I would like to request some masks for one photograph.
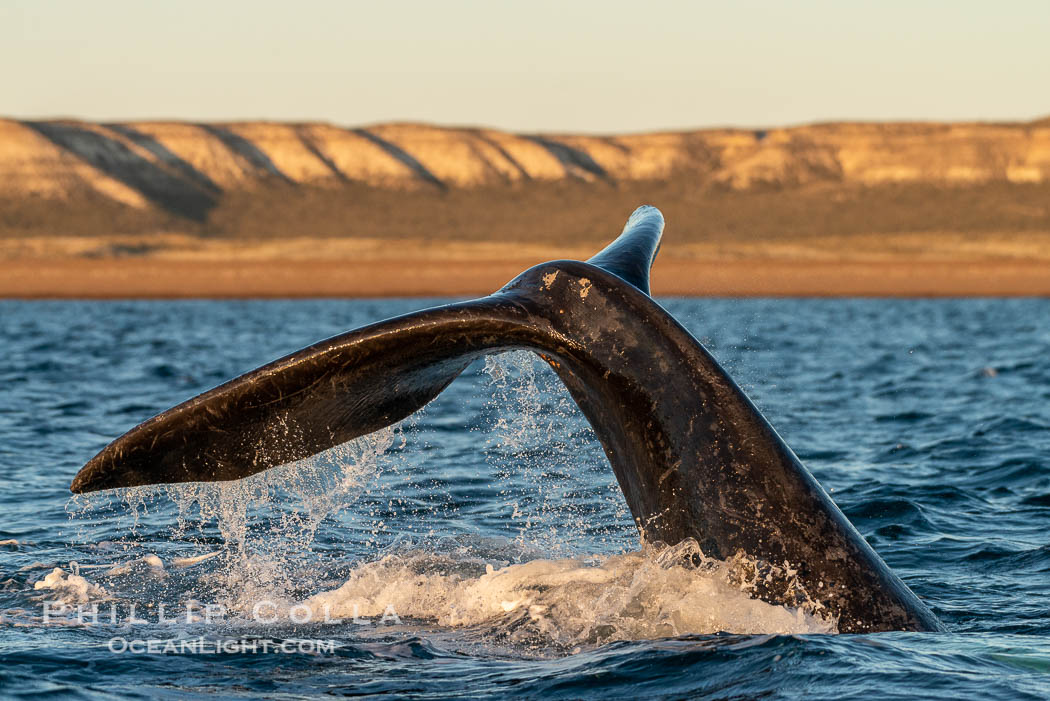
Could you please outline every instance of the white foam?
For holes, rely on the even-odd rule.
[[[118,576],[127,575],[137,571],[143,571],[156,578],[164,578],[167,574],[163,562],[160,557],[155,554],[147,554],[147,555],[114,565],[110,566],[106,565],[79,565],[78,568],[109,567],[105,574],[108,576]]]
[[[177,557],[172,560],[172,565],[179,568],[189,567],[195,565],[213,558],[222,555],[223,551],[214,551],[214,552],[203,554],[198,556],[184,557]]]
[[[431,622],[446,627],[482,627],[502,641],[533,646],[578,646],[609,642],[722,632],[749,634],[791,634],[836,632],[836,624],[800,609],[773,605],[751,598],[735,581],[730,564],[700,556],[695,561],[682,556],[685,550],[698,554],[695,543],[687,542],[661,552],[654,549],[586,560],[577,558],[539,560],[500,567],[484,566],[422,551],[389,556],[356,567],[343,587],[318,594],[305,601],[317,617],[382,616],[391,606],[399,617]]]
[[[43,580],[37,581],[34,585],[34,590],[49,590],[55,593],[55,598],[59,601],[66,604],[80,604],[106,596],[107,592],[102,588],[92,583],[82,576],[75,574],[68,574],[60,568],[55,567]]]

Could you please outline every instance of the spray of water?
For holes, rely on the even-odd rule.
[[[569,650],[610,641],[725,631],[743,633],[833,632],[835,625],[801,591],[795,608],[768,605],[751,597],[756,576],[790,576],[790,572],[762,573],[745,557],[725,562],[706,558],[694,541],[637,549],[637,535],[620,491],[590,429],[555,375],[531,353],[517,352],[487,357],[483,372],[489,377],[488,424],[482,443],[486,462],[497,480],[515,537],[510,540],[475,537],[395,541],[378,555],[344,564],[343,575],[324,578],[312,546],[324,521],[344,511],[371,522],[373,536],[399,519],[397,498],[381,501],[380,511],[361,505],[348,509],[382,471],[398,470],[398,450],[408,443],[403,426],[384,429],[315,456],[235,482],[170,485],[162,488],[124,490],[121,496],[131,535],[123,543],[93,543],[94,548],[124,557],[97,585],[53,572],[45,587],[58,595],[88,598],[136,588],[172,600],[210,600],[242,614],[263,599],[277,603],[279,615],[286,615],[295,604],[306,604],[316,616],[380,616],[392,609],[409,625],[434,625],[472,632],[487,640],[519,647]],[[164,534],[172,548],[194,547],[197,554],[180,560],[193,565],[193,576],[172,577],[154,552],[142,553],[142,544],[155,547]],[[95,509],[114,511],[105,498],[89,497],[76,502],[76,515]]]
[[[158,556],[150,551],[143,555],[143,547],[157,546],[158,542],[181,547],[171,562],[183,566],[207,561],[210,565],[189,583],[191,591],[182,596],[208,595],[232,611],[240,610],[261,596],[277,600],[316,585],[318,569],[312,546],[321,523],[351,505],[382,470],[387,452],[398,440],[405,441],[399,426],[392,426],[340,445],[320,454],[232,482],[188,483],[118,490],[114,495],[92,494],[75,497],[70,514],[88,524],[92,515],[106,521],[119,514],[127,536],[116,543],[95,543],[96,547],[137,560]],[[126,566],[111,569],[110,574],[120,576],[130,574]],[[186,544],[197,554],[187,557]],[[81,537],[88,537],[82,524]]]
[[[491,396],[486,406],[489,430],[486,442],[486,461],[500,483],[500,496],[511,508],[510,519],[518,526],[517,540],[523,545],[529,544],[555,554],[576,555],[582,542],[578,535],[587,533],[589,544],[600,543],[604,550],[622,550],[635,544],[635,531],[624,499],[593,432],[553,371],[532,352],[514,351],[485,357],[484,373],[490,377]]]

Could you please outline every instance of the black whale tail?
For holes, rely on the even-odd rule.
[[[869,546],[752,403],[704,348],[649,296],[649,271],[658,249],[664,220],[656,208],[642,207],[632,215],[620,237],[589,261],[552,261],[529,269],[489,297],[411,313],[330,338],[230,381],[146,421],[108,445],[79,472],[70,488],[75,492],[161,483],[233,480],[312,455],[405,418],[434,398],[478,356],[509,349],[534,350],[553,367],[595,430],[644,539],[672,544],[694,538],[707,555],[726,558],[740,554],[793,575],[787,586],[756,589],[762,599],[792,605],[808,597],[819,613],[836,617],[841,632],[939,629],[941,624]]]

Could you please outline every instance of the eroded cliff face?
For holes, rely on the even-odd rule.
[[[434,233],[463,216],[452,209],[504,200],[507,212],[530,201],[533,191],[569,210],[666,194],[677,202],[760,193],[788,193],[818,189],[851,193],[874,189],[1021,188],[1008,207],[1027,209],[1034,229],[1043,228],[1050,214],[1039,204],[1050,180],[1050,120],[1013,124],[830,124],[758,131],[729,129],[617,136],[533,135],[401,123],[348,129],[327,124],[232,123],[202,124],[159,122],[104,124],[74,121],[0,121],[0,231],[10,236],[22,233],[111,233],[115,231],[180,231],[227,234],[260,233],[284,234],[300,226],[314,233],[354,233],[351,220],[363,216],[347,202],[354,201],[401,227],[435,227]],[[421,201],[437,203],[414,218],[404,211]],[[595,219],[569,212],[565,215],[587,231]],[[326,223],[322,212],[336,213],[342,224]]]

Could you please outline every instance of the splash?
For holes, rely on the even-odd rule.
[[[170,543],[188,542],[204,553],[172,557],[171,564],[178,568],[188,568],[206,562],[210,565],[186,584],[211,595],[232,611],[261,596],[277,598],[292,596],[295,591],[315,586],[315,555],[310,548],[322,523],[354,502],[381,470],[384,454],[395,444],[401,428],[395,425],[334,447],[314,456],[235,481],[186,483],[117,490],[120,511],[129,521],[126,539],[117,543],[98,543],[95,547],[126,556],[141,548],[135,537],[156,511],[161,522],[169,524],[165,539]],[[74,500],[71,517],[118,512],[111,495],[82,495]],[[119,564],[106,573],[110,576],[127,575],[127,568]],[[212,535],[219,532],[219,551]]]
[[[394,425],[337,446],[309,458],[271,469],[241,480],[209,483],[202,482],[168,485],[162,487],[178,508],[177,528],[181,532],[192,526],[214,521],[227,545],[241,554],[272,547],[274,539],[288,542],[278,548],[307,549],[313,541],[318,528],[324,519],[348,506],[359,496],[380,469],[380,457],[393,445],[398,428]],[[254,517],[265,517],[264,512],[274,514],[271,525],[253,539],[249,527]]]
[[[407,552],[357,566],[342,587],[315,595],[305,602],[319,619],[323,615],[377,617],[393,609],[400,617],[447,627],[480,630],[489,641],[526,647],[571,649],[622,640],[635,640],[721,632],[777,634],[835,633],[836,623],[799,607],[775,606],[753,598],[739,583],[736,564],[705,557],[695,542],[688,539],[673,547],[654,546],[641,551],[591,558],[539,559],[520,564],[493,563],[426,551]]]
[[[542,547],[550,552],[567,555],[577,554],[575,533],[588,533],[606,548],[622,551],[636,543],[636,532],[621,491],[592,430],[554,372],[532,351],[516,351],[486,356],[483,371],[489,378],[490,398],[485,408],[490,428],[485,448],[486,461],[501,484],[500,495],[509,505],[511,519],[517,526],[519,543]],[[596,533],[596,524],[600,524],[601,533]]]
[[[435,625],[517,648],[567,651],[608,642],[707,633],[831,633],[836,626],[801,592],[790,607],[770,605],[754,597],[758,582],[770,574],[743,558],[725,562],[706,558],[693,540],[670,547],[657,543],[635,552],[638,537],[620,490],[590,428],[555,375],[531,352],[515,352],[486,357],[483,373],[489,377],[488,424],[482,446],[506,509],[511,539],[410,537],[411,519],[399,522],[397,497],[347,510],[383,470],[397,472],[401,458],[391,459],[408,443],[401,423],[308,458],[234,482],[183,484],[121,490],[122,509],[132,519],[131,532],[143,528],[142,542],[92,543],[100,551],[124,558],[97,577],[98,584],[52,573],[42,586],[49,594],[78,601],[108,596],[215,602],[243,621],[260,601],[270,602],[283,625],[296,622],[290,612],[306,604],[317,617],[381,617],[392,611],[412,625]],[[380,552],[341,565],[337,578],[312,549],[323,522],[344,511],[377,534],[391,521],[404,533]],[[88,496],[80,509],[101,505]]]

